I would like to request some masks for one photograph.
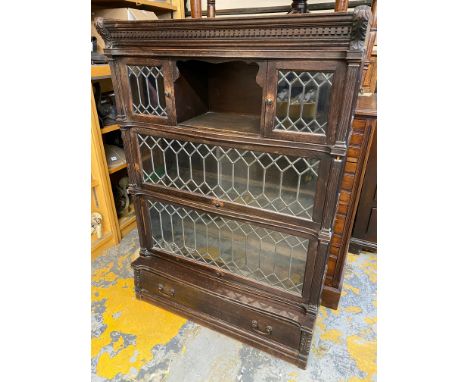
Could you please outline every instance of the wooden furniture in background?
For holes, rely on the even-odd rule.
[[[366,52],[366,59],[364,63],[362,84],[361,89],[363,93],[376,93],[377,85],[377,48],[376,44],[377,34],[377,0],[373,0],[372,3],[372,9],[371,7],[372,14],[370,22],[370,29],[368,37]]]
[[[358,253],[362,250],[373,252],[377,252],[377,131],[372,140],[366,171],[360,196],[351,239],[349,251],[353,253]]]
[[[91,124],[91,145],[92,167],[91,171],[92,175],[91,185],[92,189],[91,198],[92,203],[91,208],[91,212],[98,212],[102,215],[103,233],[103,237],[99,240],[96,234],[92,234],[92,255],[95,256],[108,247],[118,244],[123,236],[136,226],[135,215],[132,214],[118,218],[115,205],[110,175],[119,171],[126,171],[127,164],[110,169],[108,169],[104,147],[103,137],[107,134],[119,130],[119,126],[115,124],[101,128],[94,99],[93,91],[91,88],[91,109],[92,113]],[[107,91],[112,85],[110,81],[111,74],[109,65],[92,65],[91,70],[91,81],[107,81]],[[106,87],[105,82],[102,87]]]
[[[202,11],[201,0],[190,0],[191,17],[194,18],[201,18],[202,16]]]
[[[371,144],[370,151],[362,188],[359,200],[350,244],[349,251],[354,253],[358,253],[362,250],[377,252],[377,132],[376,130]],[[377,0],[373,0],[372,7],[372,15],[370,23],[370,29],[367,50],[367,58],[364,64],[364,75],[362,85],[362,92],[367,93],[376,93],[377,89],[377,48],[376,44],[377,30]]]
[[[184,13],[184,0],[164,1],[140,0],[92,0],[92,6],[101,6],[107,8],[130,8],[139,9],[143,10],[150,11],[160,14],[161,13],[168,12],[181,13],[183,15],[178,17],[175,13],[173,18],[182,18]]]
[[[334,309],[338,307],[341,294],[344,271],[344,266],[350,243],[357,208],[362,189],[364,193],[368,192],[363,181],[369,170],[368,158],[372,148],[371,142],[375,142],[375,135],[377,120],[377,108],[376,95],[370,96],[359,96],[357,104],[353,124],[352,133],[350,137],[344,174],[340,189],[337,217],[334,225],[324,289],[322,293],[322,305]]]
[[[194,20],[133,22],[98,20],[96,27],[107,43],[106,54],[110,57],[118,114],[125,145],[131,185],[128,190],[134,195],[140,244],[140,257],[133,263],[136,297],[173,311],[303,367],[307,364],[313,329],[319,307],[333,227],[341,223],[337,216],[338,196],[361,74],[369,12],[369,7],[358,7],[354,13],[308,14],[297,16],[277,16]]]
[[[282,14],[290,12],[292,7],[289,5],[282,5],[278,6],[256,7],[242,8],[216,9],[216,15],[223,16],[250,15],[271,14],[277,13]],[[336,6],[336,2],[321,2],[317,3],[307,4],[307,11],[309,12],[329,10],[330,11],[334,10]],[[351,0],[348,4],[348,8],[355,8],[362,5],[371,5],[371,0]],[[185,15],[187,17],[191,17],[191,12],[187,11]],[[202,10],[202,16],[207,16],[207,11]]]
[[[349,0],[336,0],[335,3],[335,12],[347,12],[348,8],[348,6]]]
[[[345,177],[341,186],[340,202],[337,222],[335,224],[328,264],[328,269],[322,299],[322,304],[330,308],[337,309],[341,294],[344,266],[348,250],[352,252],[359,252],[362,248],[376,251],[377,214],[376,193],[376,148],[377,104],[376,88],[377,78],[377,66],[375,46],[377,26],[377,0],[373,0],[370,32],[368,36],[366,47],[366,57],[363,67],[363,75],[361,85],[361,93],[367,94],[359,97],[353,124],[353,129],[348,154]],[[337,0],[335,9],[342,12],[347,5],[347,1],[341,1]]]

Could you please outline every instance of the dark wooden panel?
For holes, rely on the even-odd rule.
[[[350,247],[350,251],[354,253],[358,253],[363,249],[372,251],[376,251],[377,241],[377,134],[374,134],[366,172],[364,179],[355,220]]]

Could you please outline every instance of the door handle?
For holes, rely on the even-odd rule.
[[[251,326],[254,331],[262,335],[271,335],[272,333],[272,326],[266,326],[265,331],[260,330],[258,324],[259,323],[255,320],[252,320]]]
[[[166,296],[169,297],[174,297],[175,295],[175,290],[172,288],[167,291],[165,289],[163,284],[159,284],[158,286],[158,290],[161,294]]]

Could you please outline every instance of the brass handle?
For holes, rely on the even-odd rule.
[[[258,326],[258,322],[256,320],[252,320],[251,326],[254,331],[262,335],[271,335],[273,328],[272,330],[272,326],[266,326],[265,331],[260,330]]]
[[[168,297],[174,297],[175,295],[175,291],[172,287],[167,293],[164,289],[164,285],[163,284],[159,284],[158,287],[158,291],[162,294]]]
[[[224,205],[224,203],[222,201],[218,200],[213,200],[212,199],[211,204],[217,208],[223,207]]]

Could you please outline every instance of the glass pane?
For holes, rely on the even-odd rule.
[[[148,200],[151,220],[153,243],[153,248],[159,249],[223,269],[249,278],[270,286],[282,289],[297,294],[301,294],[303,282],[309,240],[297,237],[226,218],[181,207]]]
[[[308,219],[312,219],[312,214],[320,160],[315,159],[256,152],[188,142],[143,135],[138,135],[144,182],[202,194],[224,200]]]
[[[160,116],[167,117],[164,87],[164,79],[161,67],[133,66],[127,66],[132,100],[132,109],[134,113]]]
[[[306,71],[286,71],[280,70],[278,74],[277,97],[276,105],[275,130],[283,130],[297,132],[320,134],[325,134],[327,129],[327,125],[330,95],[332,86],[333,73]]]

